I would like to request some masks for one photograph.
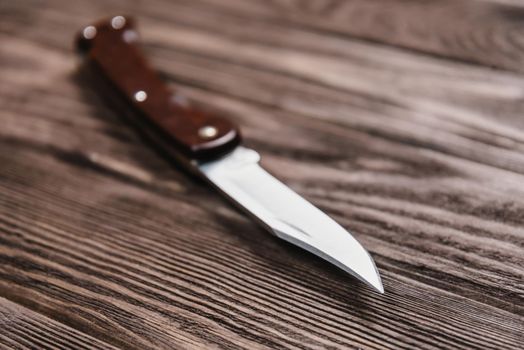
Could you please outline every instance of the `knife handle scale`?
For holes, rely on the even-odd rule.
[[[149,129],[146,133],[155,138],[161,138],[162,147],[169,147],[171,152],[186,160],[193,161],[203,161],[215,159],[233,150],[240,143],[240,135],[238,130],[231,122],[217,115],[189,106],[184,97],[169,89],[167,85],[149,65],[138,45],[138,35],[132,18],[117,16],[86,27],[76,36],[76,48],[84,56],[83,67],[89,72],[90,80],[96,83],[96,88],[118,113],[127,115],[139,122],[140,127]]]

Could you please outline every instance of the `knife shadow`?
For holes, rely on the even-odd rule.
[[[139,117],[134,117],[135,113],[128,109],[128,112],[122,112],[127,107],[119,105],[117,110],[109,100],[117,100],[112,92],[93,75],[86,65],[81,64],[70,75],[71,80],[77,85],[81,98],[89,107],[90,115],[103,122],[105,126],[102,132],[119,142],[135,146],[129,148],[126,155],[131,158],[142,168],[158,175],[161,179],[166,172],[170,178],[174,177],[179,181],[200,185],[205,182],[193,174],[173,158],[150,132],[151,127]],[[146,147],[136,147],[137,143]],[[156,156],[152,157],[150,151]],[[172,172],[173,168],[177,171]]]
[[[315,295],[320,295],[334,302],[350,305],[352,308],[361,309],[373,308],[369,299],[361,296],[370,293],[379,295],[360,281],[332,264],[305,250],[281,239],[267,232],[266,229],[251,220],[232,220],[216,213],[210,213],[214,221],[222,227],[224,231],[242,240],[242,248],[255,259],[261,273],[265,273],[267,278],[275,280],[275,288],[285,283],[290,283],[299,289]],[[280,293],[288,295],[290,292],[290,288],[282,288]],[[233,206],[243,217],[247,216],[239,209]]]

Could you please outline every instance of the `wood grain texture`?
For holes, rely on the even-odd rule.
[[[76,349],[118,349],[108,344],[101,342],[78,331],[33,311],[27,309],[4,298],[0,298],[0,325],[2,330],[0,333],[0,349],[63,349],[67,348]]]
[[[451,0],[424,1],[388,0],[278,0],[251,2],[240,0],[197,0],[196,3],[204,4],[215,11],[223,10],[242,16],[248,16],[256,20],[270,21],[279,25],[298,27],[304,30],[398,46],[421,53],[456,59],[473,64],[484,65],[523,72],[524,52],[522,44],[524,39],[524,3],[519,0]]]
[[[422,46],[406,34],[382,40],[385,29],[329,19],[329,13],[303,13],[317,2],[293,1],[156,1],[145,3],[116,1],[30,1],[0,3],[0,298],[3,314],[23,314],[22,319],[50,318],[54,327],[66,327],[115,347],[134,349],[208,348],[251,349],[397,348],[438,349],[518,349],[524,347],[524,79],[520,73],[518,45],[509,47],[507,57],[487,45],[457,50],[444,39],[437,50]],[[146,51],[163,76],[197,104],[226,115],[241,127],[246,143],[261,153],[263,166],[353,232],[372,253],[383,276],[386,295],[379,295],[327,264],[270,236],[198,181],[194,181],[144,143],[123,120],[106,109],[75,72],[72,37],[80,25],[112,13],[126,13],[137,17]],[[516,19],[502,9],[520,7],[518,1],[454,1],[461,10],[475,9],[509,27]],[[418,2],[389,1],[392,17],[422,23],[415,13],[401,10]],[[428,34],[444,38],[462,31],[456,21],[435,22]],[[13,328],[0,328],[0,340],[16,339],[21,323]],[[420,9],[440,6],[450,9],[452,1],[420,2]],[[41,337],[23,337],[26,347],[37,347]],[[369,16],[379,16],[384,7],[368,4]],[[317,29],[335,25],[352,35],[340,35],[340,29]],[[417,26],[405,29],[415,38]],[[467,57],[480,52],[478,61]],[[365,2],[352,1],[356,9]],[[64,342],[62,348],[76,348]]]

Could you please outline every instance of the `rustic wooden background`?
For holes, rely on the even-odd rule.
[[[180,0],[130,1],[0,0],[0,348],[251,349],[393,348],[516,349],[524,347],[524,2],[519,0],[351,1],[321,0]],[[75,30],[98,18],[120,13],[136,15],[144,47],[165,80],[181,88],[193,101],[231,116],[242,128],[246,143],[262,153],[262,165],[352,231],[375,257],[387,293],[381,296],[326,263],[272,237],[200,183],[193,181],[145,144],[120,118],[105,108],[76,75],[77,59],[70,48]]]

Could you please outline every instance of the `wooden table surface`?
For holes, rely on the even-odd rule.
[[[70,1],[3,1],[0,5],[0,348],[245,349],[403,348],[412,349],[523,349],[524,343],[524,2],[517,0],[354,1],[240,0]],[[106,109],[92,90],[87,90],[76,72],[77,58],[71,49],[73,34],[82,26],[101,17],[122,13],[136,16],[145,50],[162,76],[196,103],[227,115],[241,126],[246,144],[261,152],[263,166],[350,230],[375,257],[386,291],[382,296],[321,260],[272,237],[201,183],[192,180],[136,136],[123,119]]]

